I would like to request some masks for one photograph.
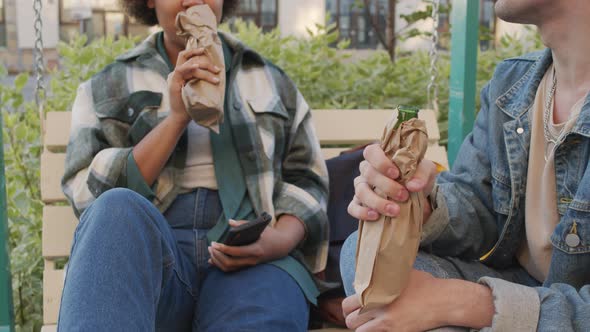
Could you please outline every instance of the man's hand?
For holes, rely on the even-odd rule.
[[[430,300],[434,296],[433,289],[436,279],[428,273],[417,270],[413,270],[406,288],[400,296],[392,304],[360,314],[360,301],[357,295],[350,296],[343,301],[343,312],[346,318],[347,327],[360,332],[365,331],[424,331],[441,326],[441,322],[437,322],[432,311]]]
[[[400,173],[395,164],[388,158],[378,144],[373,144],[364,149],[365,160],[359,166],[361,174],[354,180],[355,190],[355,195],[348,207],[348,213],[354,217],[362,220],[371,221],[379,219],[379,214],[395,217],[400,213],[400,206],[395,202],[404,202],[408,200],[410,192],[423,192],[427,197],[431,192],[434,186],[437,173],[436,165],[432,161],[422,160],[413,178],[404,186],[398,182]],[[391,200],[384,199],[375,193],[374,188],[378,188],[389,196]],[[427,201],[424,213],[424,222],[430,216],[431,208]]]
[[[279,219],[274,227],[269,226],[265,228],[258,241],[246,246],[230,246],[219,243],[213,242],[208,249],[211,256],[209,263],[217,267],[225,272],[229,272],[271,261],[287,256],[305,237],[305,228],[303,222],[299,221],[296,217],[288,215],[282,215]],[[247,222],[230,220],[230,227],[236,227]]]
[[[459,326],[470,327],[479,329],[491,325],[494,309],[491,291],[488,287],[466,281],[453,279],[438,279],[423,271],[412,270],[408,284],[400,296],[392,303],[383,307],[359,315],[360,303],[357,294],[346,298],[343,303],[343,311],[348,327],[357,331],[425,331],[444,326]]]

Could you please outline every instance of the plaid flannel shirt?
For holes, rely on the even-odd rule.
[[[328,175],[311,119],[310,108],[294,84],[286,74],[230,35],[221,34],[234,54],[232,69],[235,78],[228,90],[233,96],[232,125],[240,161],[246,178],[248,193],[256,212],[266,211],[277,217],[283,214],[291,214],[303,221],[306,229],[306,238],[298,248],[309,270],[314,273],[323,270],[326,264],[328,247],[328,222],[326,212],[328,192]],[[186,131],[154,185],[150,188],[144,181],[131,154],[133,147],[163,119],[168,115],[169,105],[166,79],[170,70],[156,48],[156,34],[153,34],[135,48],[119,57],[114,62],[79,87],[72,109],[72,124],[62,188],[78,216],[100,195],[111,188],[124,187],[134,190],[150,200],[163,212],[182,190],[174,182],[175,175],[186,164],[187,142]]]

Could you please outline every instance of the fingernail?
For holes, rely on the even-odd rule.
[[[422,181],[418,179],[411,179],[413,180],[409,181],[407,185],[412,189],[417,189],[423,187],[424,185],[423,181]]]
[[[219,83],[220,81],[220,79],[218,78],[213,78],[213,80],[215,83]]]
[[[220,67],[214,66],[214,68],[216,71],[220,71],[222,69],[218,68]]]
[[[368,217],[371,219],[377,219],[378,217],[378,213],[374,211],[369,211],[368,213]]]
[[[211,245],[211,247],[216,248],[218,248],[220,246],[219,243],[215,242],[212,242]]]
[[[409,193],[405,190],[401,189],[395,197],[396,200],[399,201],[406,201],[409,197]]]
[[[396,205],[392,204],[388,204],[386,207],[386,211],[388,215],[393,217],[397,215],[398,212],[397,207]]]
[[[394,168],[389,168],[387,171],[387,176],[393,179],[397,179],[398,175],[398,171]]]

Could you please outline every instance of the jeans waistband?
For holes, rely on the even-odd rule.
[[[191,192],[179,195],[177,197],[168,209],[164,213],[165,218],[167,219],[171,227],[175,229],[210,229],[216,224],[222,211],[221,202],[219,196],[218,191],[204,188],[198,188]]]

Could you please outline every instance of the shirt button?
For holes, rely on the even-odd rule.
[[[524,133],[524,129],[522,127],[518,127],[520,128],[517,128],[516,132],[518,133],[516,134],[520,134],[519,135]]]
[[[566,236],[565,241],[568,246],[572,248],[574,248],[580,245],[581,241],[579,236],[577,234],[571,233]]]
[[[128,112],[128,116],[131,117],[133,116],[135,111],[134,110],[133,108],[129,108],[127,114]]]

